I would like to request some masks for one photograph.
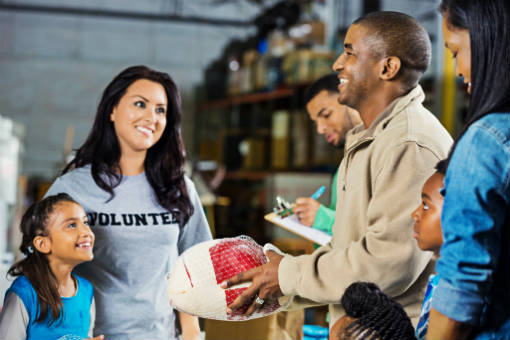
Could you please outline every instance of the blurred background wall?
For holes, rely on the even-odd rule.
[[[78,147],[84,140],[91,126],[101,91],[114,76],[127,66],[144,64],[169,73],[181,89],[184,105],[184,135],[187,140],[192,133],[189,123],[193,121],[193,85],[201,81],[205,67],[214,58],[218,57],[225,43],[234,38],[242,38],[255,28],[248,21],[260,11],[258,6],[247,1],[231,2],[146,0],[73,1],[57,0],[20,0],[0,2],[0,108],[0,114],[14,119],[25,126],[27,131],[24,141],[23,174],[36,175],[52,178],[61,167],[63,146],[67,127],[74,127],[73,147]],[[209,18],[211,22],[186,21],[186,17]],[[75,11],[57,12],[66,7]],[[164,14],[176,18],[167,20],[163,19]],[[127,13],[133,13],[133,17],[128,17]]]

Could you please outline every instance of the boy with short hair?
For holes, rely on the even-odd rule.
[[[442,188],[447,166],[446,160],[440,160],[436,166],[436,172],[427,180],[423,186],[421,195],[422,199],[422,203],[411,215],[415,222],[413,228],[414,232],[413,236],[417,241],[418,246],[421,250],[434,252],[435,257],[439,257],[440,248],[443,243],[441,224],[441,216],[443,204],[443,195],[439,192]],[[422,306],[420,318],[415,333],[417,339],[424,339],[427,331],[429,315],[433,292],[439,280],[439,275],[431,275],[429,281]]]

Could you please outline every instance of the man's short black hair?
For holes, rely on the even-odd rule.
[[[339,83],[338,77],[336,73],[331,73],[320,78],[310,85],[305,91],[304,95],[305,103],[309,103],[312,99],[322,91],[325,90],[331,93],[339,93],[338,87]]]
[[[417,85],[420,78],[429,66],[431,58],[431,44],[430,39],[426,31],[420,23],[412,17],[404,13],[388,11],[379,11],[370,13],[354,21],[353,25],[361,25],[370,30],[371,35],[366,41],[373,54],[378,58],[383,58],[391,56],[395,56],[399,58],[401,62],[401,69],[397,76],[409,90]]]
[[[435,168],[437,172],[443,175],[446,175],[446,173],[448,165],[447,159],[442,159],[444,160],[441,160],[436,164]]]

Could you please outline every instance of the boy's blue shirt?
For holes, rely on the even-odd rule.
[[[416,328],[415,336],[419,340],[425,339],[425,337],[428,327],[429,317],[431,305],[432,301],[433,293],[439,281],[439,276],[436,274],[430,276],[422,306],[420,317],[418,324]]]
[[[90,327],[90,310],[93,298],[93,287],[87,280],[77,275],[73,274],[77,281],[77,290],[75,296],[66,298],[62,297],[63,309],[63,317],[49,325],[49,321],[51,318],[51,312],[49,309],[45,320],[41,323],[36,321],[39,315],[39,306],[36,291],[28,279],[24,276],[20,276],[15,280],[7,291],[6,296],[11,292],[16,294],[22,301],[29,317],[29,322],[27,328],[27,339],[48,340],[54,340],[62,337],[87,338]]]
[[[445,179],[445,197],[441,221],[444,241],[436,267],[437,272],[441,278],[435,291],[432,307],[448,317],[475,327],[474,339],[510,339],[510,304],[508,292],[510,285],[510,249],[508,245],[510,234],[510,113],[494,113],[485,116],[472,124],[459,141],[450,162]]]

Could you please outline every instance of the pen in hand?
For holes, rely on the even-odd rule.
[[[277,207],[275,207],[275,211],[279,216],[283,218],[288,216],[294,214],[294,211],[293,211],[296,206],[296,204],[291,205],[279,196],[278,195],[276,199],[277,201]],[[316,201],[325,191],[325,186],[320,186],[310,197],[311,199]],[[298,218],[299,220],[299,215]]]
[[[310,227],[314,224],[317,213],[320,207],[320,203],[316,200],[325,192],[325,186],[321,186],[309,197],[302,197],[298,198],[293,206],[293,210],[297,218],[302,224]]]
[[[315,200],[318,200],[320,197],[325,191],[325,186],[323,185],[317,189],[310,197],[311,198]]]

